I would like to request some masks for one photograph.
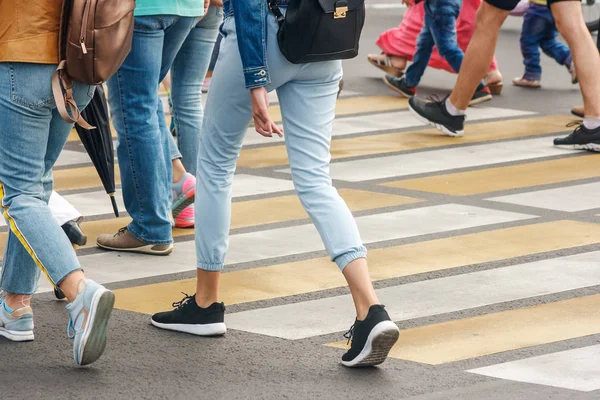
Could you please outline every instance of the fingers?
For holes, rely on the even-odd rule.
[[[272,137],[275,132],[279,137],[283,137],[283,129],[276,125],[271,119],[266,110],[261,110],[254,114],[253,117],[255,125],[255,130],[263,136],[268,137]]]

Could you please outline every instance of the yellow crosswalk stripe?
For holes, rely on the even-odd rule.
[[[600,158],[589,155],[584,156],[529,163],[511,166],[501,167],[421,178],[397,181],[383,184],[387,186],[428,192],[462,196],[541,185],[572,181],[582,179],[600,177]]]
[[[331,148],[332,159],[338,159],[377,154],[383,154],[408,150],[424,149],[471,143],[478,143],[486,141],[543,135],[562,131],[571,118],[563,116],[546,116],[540,117],[480,123],[469,125],[469,134],[461,138],[455,138],[442,135],[435,129],[424,129],[412,131],[333,140]],[[288,164],[288,160],[285,145],[274,146],[242,150],[237,166],[258,168],[282,165]]]
[[[592,295],[573,299],[457,320],[404,330],[401,333],[401,340],[394,345],[389,356],[395,358],[429,364],[436,365],[549,343],[600,333],[600,295]],[[327,344],[328,346],[347,349],[346,341]]]
[[[566,220],[496,230],[398,246],[373,250],[369,252],[370,273],[373,280],[380,280],[488,262],[561,249],[592,244],[600,242],[600,225]],[[221,277],[221,299],[227,304],[235,304],[307,293],[345,286],[345,282],[338,269],[328,257],[225,273]],[[160,311],[181,292],[194,293],[195,278],[116,290],[118,308],[149,314]]]
[[[249,201],[237,202],[232,203],[232,217],[231,228],[233,229],[272,223],[291,221],[308,217],[296,195],[290,195]],[[351,211],[360,211],[416,203],[422,200],[409,197],[349,189],[340,189],[339,193],[346,202]],[[82,248],[95,247],[95,240],[99,234],[112,233],[127,225],[132,220],[128,217],[83,222],[82,229],[88,237],[88,244]],[[173,237],[180,237],[194,234],[194,229],[182,229],[174,228]],[[0,251],[3,250],[6,233],[0,233]]]
[[[65,169],[57,170],[53,171],[54,181],[54,189],[58,191],[101,187],[102,185],[101,181],[96,170],[93,166],[85,167]],[[120,178],[120,172],[117,164],[115,167],[115,182],[117,185],[121,183]]]

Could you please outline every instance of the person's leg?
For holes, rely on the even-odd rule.
[[[545,9],[548,14],[548,18],[546,21],[544,36],[540,42],[540,47],[546,55],[552,58],[558,63],[568,68],[572,65],[572,57],[569,48],[565,44],[558,40],[558,32],[552,16],[549,9],[545,7]]]
[[[231,213],[231,187],[237,158],[241,149],[244,136],[252,117],[250,95],[245,85],[241,60],[239,53],[234,18],[227,18],[222,29],[224,35],[220,48],[219,62],[213,76],[213,85],[219,90],[211,90],[208,95],[201,133],[197,162],[197,179],[195,206],[196,214],[197,290],[193,298],[186,298],[177,309],[171,312],[155,314],[150,321],[159,328],[175,330],[202,335],[224,334],[226,330],[224,322],[223,305],[219,303],[218,286],[220,273],[224,267],[225,256],[227,252]]]
[[[109,250],[130,251],[161,255],[169,254],[172,250],[172,228],[170,216],[171,196],[171,153],[169,145],[169,133],[158,94],[159,82],[164,79],[176,54],[196,19],[192,18],[159,15],[155,16],[136,17],[131,51],[119,70],[109,81],[109,100],[113,121],[119,137],[117,150],[121,174],[123,193],[126,208],[132,219],[126,230],[120,231],[115,235],[101,235],[97,241],[99,246]]]
[[[524,16],[520,41],[520,46],[523,57],[523,63],[525,67],[525,71],[522,77],[524,80],[533,82],[541,80],[541,74],[540,55],[539,46],[545,35],[546,27],[546,22],[544,18],[537,15],[532,8],[527,10]],[[519,81],[514,80],[515,85],[519,85]]]
[[[417,39],[417,45],[416,50],[412,64],[407,68],[404,79],[408,87],[415,88],[419,83],[427,67],[434,45],[434,40],[431,32],[434,21],[428,6],[426,4],[425,9],[425,18],[423,27]]]
[[[32,265],[38,267],[55,287],[59,287],[68,299],[67,310],[70,314],[69,333],[74,340],[74,359],[78,365],[90,364],[100,357],[105,349],[106,327],[114,302],[114,295],[103,287],[85,278],[71,245],[52,215],[47,203],[51,192],[51,180],[50,171],[66,141],[72,126],[61,119],[52,101],[51,77],[56,66],[49,65],[12,63],[0,63],[0,94],[0,119],[0,196],[4,216],[11,230],[13,241],[9,240],[4,260],[1,285],[6,294],[0,301],[0,335],[13,340],[33,340],[33,325],[31,308],[27,304],[26,298],[35,291],[38,275],[33,273]],[[73,89],[74,97],[80,109],[85,107],[93,95],[93,88],[75,82]]]
[[[551,10],[557,26],[558,30],[568,43],[575,66],[583,97],[586,116],[600,118],[600,79],[598,79],[598,71],[600,71],[600,56],[590,33],[586,27],[581,9],[581,4],[577,1],[562,1],[551,3]],[[590,123],[589,129],[593,129]]]
[[[206,14],[191,31],[178,53],[171,68],[172,80],[173,118],[175,122],[175,130],[179,148],[182,155],[182,162],[185,170],[195,176],[196,172],[196,165],[203,115],[201,88],[208,68],[218,32],[219,27],[223,19],[222,8],[211,6]]]

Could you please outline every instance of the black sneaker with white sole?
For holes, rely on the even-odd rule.
[[[598,152],[600,152],[600,127],[592,130],[588,129],[580,122],[573,122],[566,126],[577,126],[571,134],[563,138],[558,138],[554,139],[554,146],[564,146],[575,149],[588,150]]]
[[[181,301],[173,303],[174,310],[155,314],[151,318],[151,324],[159,328],[192,334],[202,336],[217,336],[226,334],[226,327],[224,320],[225,307],[223,303],[214,303],[205,309],[198,306],[195,300],[195,295],[191,296],[186,295]]]
[[[465,117],[464,115],[454,116],[448,113],[445,103],[446,99],[441,100],[435,100],[427,102],[416,97],[409,98],[409,109],[420,121],[433,126],[442,132],[447,135],[456,137],[464,135],[464,125]]]
[[[370,307],[367,317],[363,321],[356,320],[354,324],[344,336],[351,342],[351,348],[342,356],[342,364],[347,367],[362,367],[378,365],[385,361],[389,352],[399,337],[399,329],[391,320],[383,305],[374,305]]]

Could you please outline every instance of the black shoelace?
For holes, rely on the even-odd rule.
[[[185,296],[182,300],[175,302],[172,303],[172,308],[177,309],[187,306],[188,304],[192,304],[191,302],[195,301],[195,295],[191,295],[191,296],[183,292],[181,293]]]
[[[355,324],[353,324],[350,328],[343,336],[344,338],[348,339],[347,344],[351,344],[350,343],[354,335]]]
[[[568,128],[576,127],[572,133],[568,135],[568,137],[572,137],[580,133],[582,129],[583,125],[583,121],[581,120],[577,120],[569,123],[565,126]]]

